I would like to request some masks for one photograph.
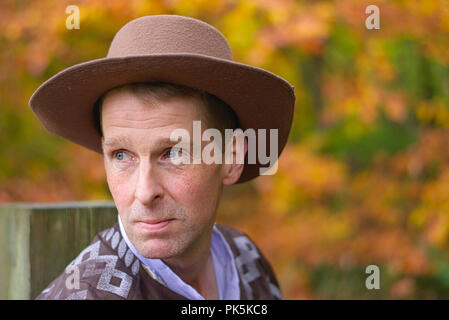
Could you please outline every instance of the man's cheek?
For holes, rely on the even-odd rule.
[[[124,202],[132,195],[132,191],[129,184],[122,180],[114,177],[113,177],[109,179],[108,178],[108,182],[111,193],[113,196],[115,201],[120,203]]]
[[[192,198],[192,201],[201,201],[204,189],[207,189],[208,181],[205,181],[203,177],[196,172],[187,172],[171,177],[169,181],[170,188],[170,193],[179,199],[183,199],[184,201],[188,201]]]
[[[169,185],[170,183],[170,188],[173,194],[175,194],[179,197],[187,197],[193,193],[195,193],[196,185],[195,181],[193,181],[192,177],[188,175],[180,175],[170,180]]]
[[[204,201],[207,201],[210,193],[213,193],[213,186],[210,180],[209,182],[210,177],[204,177],[204,175],[196,174],[186,174],[182,175],[179,175],[171,180],[170,186],[171,192],[177,199],[186,204],[190,204],[194,206],[200,205],[204,205]]]

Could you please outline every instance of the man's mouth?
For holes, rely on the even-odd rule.
[[[162,219],[154,220],[147,219],[143,220],[137,221],[137,225],[138,225],[146,230],[151,231],[160,231],[162,230],[170,224],[170,222],[176,219]]]

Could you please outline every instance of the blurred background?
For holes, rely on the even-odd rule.
[[[57,0],[1,0],[0,6],[0,202],[50,202],[112,199],[107,185],[101,156],[48,133],[27,106],[30,96],[41,83],[60,70],[77,63],[105,56],[112,37],[125,23],[139,16],[154,14],[179,14],[197,18],[216,26],[229,41],[235,60],[263,68],[282,76],[295,86],[297,100],[294,122],[289,141],[279,161],[279,172],[273,176],[263,176],[251,182],[227,188],[219,210],[219,221],[247,232],[274,266],[285,299],[362,298],[378,299],[449,298],[449,0],[380,1],[344,0],[336,1],[248,0],[111,0],[105,1]],[[367,290],[365,269],[370,263],[380,267],[380,290]],[[365,8],[373,3],[380,8],[380,30],[367,30]],[[73,4],[80,8],[80,30],[67,30],[65,7]]]

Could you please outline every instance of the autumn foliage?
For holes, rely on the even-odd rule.
[[[272,263],[278,276],[284,297],[288,299],[343,298],[448,298],[449,291],[449,0],[406,1],[375,1],[351,0],[317,1],[271,0],[194,0],[24,1],[2,0],[0,4],[0,196],[0,202],[38,202],[110,199],[101,156],[47,133],[28,106],[28,99],[36,88],[53,74],[76,63],[105,56],[112,37],[126,22],[143,15],[167,13],[197,17],[217,27],[229,41],[235,60],[269,70],[282,76],[295,86],[297,100],[294,122],[289,142],[279,161],[279,169],[277,175],[260,177],[252,182],[227,188],[219,210],[219,220],[246,231]],[[368,290],[365,286],[365,267],[371,264],[378,265],[381,271],[381,290]],[[80,30],[67,30],[65,7],[72,4],[79,5],[81,15]],[[380,9],[381,29],[367,31],[365,7],[375,3]]]

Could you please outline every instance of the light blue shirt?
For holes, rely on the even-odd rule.
[[[231,250],[223,235],[214,224],[212,234],[210,250],[214,267],[220,300],[236,300],[240,299],[240,293],[239,280],[233,255]],[[147,272],[156,280],[173,291],[191,300],[204,300],[204,297],[200,294],[191,286],[185,282],[175,273],[160,259],[152,259],[143,257],[129,240],[124,229],[119,216],[118,220],[120,231],[128,246],[134,254],[142,263]]]

